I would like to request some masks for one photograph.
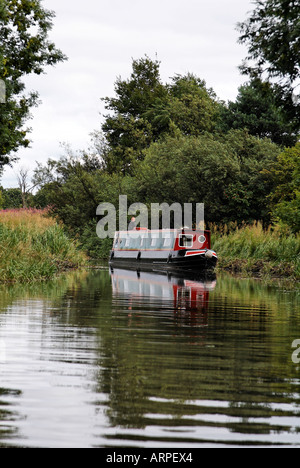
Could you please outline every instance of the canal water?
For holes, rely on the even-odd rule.
[[[116,270],[112,272],[106,267],[68,274],[51,282],[37,285],[1,287],[0,292],[0,447],[42,447],[46,448],[99,447],[187,448],[206,447],[300,447],[300,348],[300,340],[300,320],[299,293],[277,283],[269,284],[253,279],[233,278],[225,273],[209,279],[181,277]]]

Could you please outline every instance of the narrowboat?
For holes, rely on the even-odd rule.
[[[131,231],[120,231],[115,233],[112,249],[110,253],[110,265],[115,266],[145,270],[145,269],[180,270],[200,272],[214,269],[217,263],[217,253],[211,249],[211,238],[210,231],[200,231],[187,229],[167,230],[150,230],[142,228],[137,228]]]

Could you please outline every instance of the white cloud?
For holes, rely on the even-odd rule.
[[[43,162],[49,157],[56,158],[61,155],[60,142],[67,141],[76,149],[85,148],[89,143],[89,134],[101,124],[100,113],[105,111],[100,98],[113,95],[116,76],[128,77],[131,72],[131,61],[147,54],[152,58],[158,57],[161,62],[161,78],[166,83],[173,75],[191,72],[206,80],[207,86],[213,88],[220,99],[227,100],[234,99],[239,85],[246,80],[239,74],[238,67],[245,55],[245,49],[237,43],[238,33],[235,29],[237,22],[244,20],[248,11],[254,9],[251,0],[188,0],[184,2],[176,0],[87,0],[81,3],[77,0],[43,0],[45,8],[57,12],[50,38],[69,58],[68,62],[62,63],[53,68],[48,68],[46,75],[27,78],[27,89],[39,91],[42,104],[33,113],[33,119],[29,124],[32,128],[31,138],[33,142],[30,149],[19,149],[20,166],[34,168],[36,160]],[[15,175],[13,170],[7,168],[1,181],[4,186],[15,186]]]

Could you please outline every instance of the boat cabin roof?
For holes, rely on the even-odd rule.
[[[173,229],[151,230],[140,228],[129,231],[116,231],[113,248],[115,250],[172,250],[189,249],[210,248],[210,231],[204,231],[188,229]]]

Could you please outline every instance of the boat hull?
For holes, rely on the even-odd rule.
[[[110,256],[110,264],[113,268],[114,266],[146,270],[151,270],[155,269],[171,271],[173,270],[184,271],[190,270],[195,272],[213,270],[217,263],[217,255],[211,250],[207,255],[207,251],[197,252],[185,250],[179,251],[111,251]]]

